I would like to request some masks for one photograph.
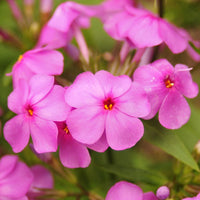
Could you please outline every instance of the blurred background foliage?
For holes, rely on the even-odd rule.
[[[193,159],[194,155],[194,146],[200,138],[200,102],[199,97],[189,101],[192,108],[192,115],[190,121],[180,129],[175,131],[167,130],[161,127],[156,119],[149,121],[144,121],[145,125],[145,133],[143,139],[133,148],[123,151],[114,151],[110,149],[103,153],[90,152],[92,159],[91,165],[86,169],[75,169],[71,171],[77,175],[79,181],[82,186],[88,190],[94,191],[103,196],[107,193],[108,189],[117,181],[122,180],[128,180],[139,184],[146,191],[150,190],[155,191],[160,185],[173,183],[176,176],[176,186],[181,188],[189,179],[183,180],[184,173],[198,173],[198,161]],[[26,28],[20,29],[12,15],[6,0],[0,0],[0,28],[11,34],[21,44],[15,47],[8,43],[4,43],[0,37],[0,105],[2,110],[1,119],[2,124],[14,115],[7,109],[7,97],[12,90],[12,78],[4,74],[11,72],[13,64],[17,61],[18,56],[29,49],[33,48],[37,40],[38,31],[41,27],[41,17],[39,11],[39,0],[35,0],[34,11],[34,19]],[[164,16],[171,22],[186,29],[194,39],[200,40],[200,0],[165,0],[165,12]],[[92,19],[91,24],[91,28],[83,31],[85,37],[89,47],[97,55],[101,55],[112,50],[117,43],[107,35],[103,30],[102,25],[98,19]],[[172,54],[167,48],[159,54],[159,58],[166,58],[174,64],[183,63],[193,68],[192,74],[195,81],[200,85],[200,64],[193,61],[185,52],[177,55]],[[73,62],[65,53],[65,70],[63,77],[72,81],[79,72],[81,72],[80,63]],[[19,154],[21,159],[25,161],[29,166],[38,163],[44,164],[31,152],[28,146],[24,151]],[[75,191],[78,189],[71,184],[67,183],[60,175],[55,175],[55,188],[70,191]],[[0,145],[0,155],[12,153],[11,147],[4,140],[1,126]],[[157,12],[156,1],[150,0],[140,0],[141,4],[154,12]],[[76,2],[84,4],[97,4],[102,2],[102,0],[77,0]],[[58,4],[65,1],[61,0],[54,0],[54,11]],[[16,0],[21,9],[23,10],[23,0]],[[105,63],[99,63],[100,67],[104,67]],[[182,165],[180,161],[188,166]],[[53,155],[57,156],[57,152]]]

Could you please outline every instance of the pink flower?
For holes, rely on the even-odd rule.
[[[16,87],[19,80],[23,78],[24,79],[29,80],[32,76],[36,74],[51,75],[59,75],[62,73],[64,64],[63,61],[63,57],[61,53],[57,51],[53,50],[49,50],[44,48],[38,48],[40,49],[35,49],[27,51],[27,52],[22,55],[20,55],[18,60],[13,67],[12,73],[11,74],[13,77],[13,81],[14,87]]]
[[[103,20],[105,29],[108,34],[115,39],[125,41],[129,43],[132,47],[143,48],[149,47],[156,46],[162,43],[165,43],[173,53],[179,53],[184,51],[188,46],[188,42],[191,38],[185,31],[176,27],[165,20],[159,17],[144,9],[134,8],[127,4],[124,10],[118,12],[110,13],[110,17],[105,20]]]
[[[58,138],[58,144],[60,148],[59,151],[59,155],[61,162],[65,167],[72,168],[79,168],[79,167],[83,168],[88,167],[91,161],[91,159],[89,153],[85,144],[80,143],[74,139],[73,138],[71,135],[65,122],[61,122],[57,123],[59,133]]]
[[[149,119],[155,116],[155,115],[159,110],[159,120],[162,125],[167,128],[171,129],[175,129],[179,128],[189,120],[190,116],[190,108],[187,102],[184,97],[185,96],[189,98],[193,98],[197,96],[198,92],[198,88],[197,84],[193,82],[189,71],[191,70],[185,65],[181,64],[177,64],[174,68],[168,61],[164,59],[160,59],[148,65],[139,67],[135,72],[133,77],[135,81],[141,84],[145,89],[148,94],[152,107],[151,113],[144,118]]]
[[[54,185],[54,181],[52,176],[50,172],[44,167],[40,165],[35,165],[30,168],[33,174],[33,180],[30,188],[27,194],[28,198],[28,199],[33,200],[37,199],[36,197],[40,196],[44,194],[40,189],[53,189]]]
[[[82,143],[89,144],[93,144],[99,141],[100,139],[107,140],[108,145],[115,150],[121,150],[129,148],[135,145],[140,140],[143,135],[144,130],[142,122],[136,117],[145,117],[150,111],[150,106],[145,91],[136,83],[132,83],[130,78],[124,75],[122,76],[116,77],[105,71],[98,71],[95,75],[90,72],[86,72],[79,75],[74,82],[68,89],[65,96],[66,101],[70,106],[75,108],[69,114],[67,118],[67,124],[70,132],[73,138]]]
[[[195,197],[188,197],[181,200],[199,200],[200,198],[200,193]]]
[[[0,161],[0,199],[3,200],[24,200],[28,199],[25,196],[30,187],[31,184],[33,180],[33,175],[31,171],[27,166],[27,165],[18,160],[18,157],[13,155],[7,155],[3,157],[2,157]]]
[[[121,182],[117,182],[114,186],[112,186],[108,192],[106,197],[105,200],[158,200],[154,193],[152,192],[143,193],[142,189],[138,186],[134,184],[124,181],[119,181]]]
[[[90,17],[95,15],[95,11],[91,5],[91,7],[83,5],[73,2],[66,2],[61,4],[56,8],[56,9],[53,15],[47,24],[43,29],[40,36],[37,46],[47,45],[48,48],[60,48],[66,46],[71,40],[74,36],[78,41],[79,43],[80,36],[78,36],[80,33],[80,29],[83,28],[88,28],[90,25]]]
[[[64,122],[57,122],[58,132],[59,130],[58,139],[59,151],[59,155],[61,162],[65,167],[72,168],[84,168],[88,167],[91,161],[91,156],[90,158],[89,152],[87,148],[89,148],[99,152],[104,152],[108,147],[105,137],[103,137],[96,143],[92,145],[86,145],[75,140],[71,135],[68,128],[66,123]]]
[[[30,135],[32,136],[32,139],[35,150],[39,153],[50,152],[56,151],[57,147],[57,140],[58,130],[56,124],[52,121],[62,121],[66,119],[67,113],[67,109],[66,104],[64,100],[64,95],[65,89],[60,86],[54,84],[54,79],[52,76],[36,75],[31,78],[29,82],[23,79],[19,79],[19,83],[12,93],[8,96],[8,106],[10,110],[18,115],[14,117],[7,122],[4,127],[4,134],[5,138],[12,147],[14,152],[19,152],[23,150],[28,143]]]

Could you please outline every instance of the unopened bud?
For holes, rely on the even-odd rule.
[[[194,148],[197,154],[200,155],[200,139],[195,146]]]
[[[168,198],[170,194],[170,190],[169,189],[167,186],[162,186],[158,188],[156,192],[156,195],[159,200],[164,200]]]

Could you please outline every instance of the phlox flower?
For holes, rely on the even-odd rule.
[[[59,151],[59,155],[61,162],[65,167],[72,168],[84,168],[88,167],[91,161],[91,156],[90,158],[89,152],[87,148],[90,148],[99,152],[103,152],[104,151],[108,148],[108,144],[106,142],[104,138],[103,138],[95,144],[91,145],[87,145],[79,142],[74,139],[70,133],[68,128],[66,122],[57,122],[58,130],[59,131],[58,138]]]
[[[190,72],[190,68],[183,64],[178,64],[174,67],[165,59],[160,59],[148,65],[139,67],[135,72],[133,76],[134,81],[141,84],[145,89],[148,95],[150,102],[152,106],[152,109],[149,115],[144,118],[149,119],[153,117],[159,110],[159,120],[162,125],[167,128],[171,129],[175,129],[179,128],[189,120],[190,116],[190,108],[187,102],[184,97],[193,98],[197,96],[198,92],[198,88],[197,84],[193,82]]]
[[[6,155],[1,158],[0,163],[0,199],[3,200],[27,200],[26,196],[25,196],[30,187],[33,180],[33,175],[31,171],[26,164],[25,164],[18,160],[18,157],[13,155]]]
[[[57,147],[57,140],[58,130],[56,125],[54,121],[65,121],[68,109],[64,99],[64,94],[65,90],[62,86],[54,85],[54,79],[52,76],[36,75],[31,78],[29,82],[23,79],[19,79],[19,83],[12,93],[8,96],[8,106],[10,110],[17,114],[16,116],[11,119],[5,124],[4,129],[4,137],[12,147],[15,153],[22,151],[28,143],[30,135],[31,135],[34,147],[34,148],[38,153],[51,152],[56,151]]]
[[[143,117],[149,114],[150,110],[150,106],[145,92],[139,84],[133,83],[129,77],[124,75],[116,77],[105,71],[98,71],[95,75],[90,72],[85,72],[79,75],[71,86],[66,90],[65,99],[70,106],[74,108],[69,114],[67,118],[67,122],[68,128],[73,138],[82,143],[91,145],[97,142],[101,139],[106,141],[110,147],[116,150],[121,150],[129,148],[135,145],[140,140],[143,135],[144,129],[142,122],[137,117]]]
[[[38,197],[44,194],[44,192],[40,190],[43,189],[53,189],[54,185],[54,181],[52,176],[49,170],[48,170],[44,167],[40,165],[35,165],[30,168],[30,169],[33,175],[33,180],[31,185],[27,194],[28,199],[30,200],[34,200]]]
[[[17,83],[18,83],[19,79],[24,79],[29,80],[32,76],[36,74],[51,75],[60,75],[63,71],[63,65],[64,67],[63,59],[64,59],[61,53],[55,50],[50,50],[43,48],[38,48],[40,49],[36,49],[30,50],[19,56],[18,60],[13,67],[11,74],[12,75],[14,87],[16,87]]]
[[[200,200],[200,193],[195,197],[188,197],[181,200]]]
[[[143,193],[142,189],[138,186],[134,184],[124,181],[119,181],[121,182],[117,182],[114,186],[111,187],[106,196],[105,200],[141,200],[158,200],[154,193],[152,192]]]
[[[115,39],[124,41],[128,43],[131,47],[138,48],[143,48],[156,46],[162,43],[165,43],[173,53],[179,53],[184,51],[188,46],[188,41],[192,39],[190,37],[185,30],[178,28],[167,21],[163,19],[144,9],[136,8],[127,4],[124,9],[118,12],[110,12],[110,16],[107,19],[103,17],[103,12],[101,18],[104,24],[104,28],[109,35]]]
[[[61,4],[57,7],[53,15],[48,22],[44,27],[41,32],[37,46],[47,45],[47,48],[52,48],[54,49],[63,47],[68,46],[69,43],[73,37],[75,37],[81,49],[81,51],[86,59],[88,56],[88,51],[86,47],[85,48],[85,43],[82,35],[80,31],[81,28],[88,28],[90,25],[90,17],[94,16],[95,15],[95,11],[94,6],[87,6],[83,5],[73,2],[68,1]]]

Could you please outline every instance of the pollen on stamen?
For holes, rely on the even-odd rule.
[[[29,109],[28,112],[31,117],[33,114],[33,110],[31,109]]]
[[[68,130],[67,125],[64,129],[64,130],[66,134],[70,134],[69,129]]]
[[[167,79],[165,82],[166,87],[168,88],[172,88],[174,85],[173,81],[172,83],[171,80]]]
[[[23,59],[23,55],[20,55],[18,58],[18,62],[19,62]]]
[[[110,99],[106,99],[103,103],[104,103],[104,109],[107,110],[112,110],[114,105],[114,102],[109,98]]]

